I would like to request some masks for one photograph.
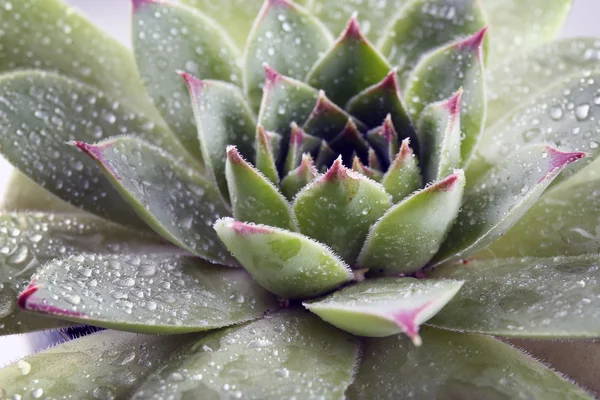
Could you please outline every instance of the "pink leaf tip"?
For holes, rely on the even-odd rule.
[[[223,220],[226,226],[231,229],[236,233],[242,236],[257,234],[270,234],[274,232],[273,229],[266,226],[249,223],[240,222],[231,218],[224,218]],[[219,223],[218,220],[215,224]]]
[[[45,304],[38,302],[34,301],[33,296],[40,288],[34,283],[32,283],[18,296],[17,303],[20,309],[31,311],[37,311],[49,314],[66,316],[69,317],[82,317],[86,315],[77,311],[69,310]]]
[[[17,305],[18,303],[19,308],[26,310],[27,308],[27,303],[29,299],[34,293],[38,291],[39,287],[33,283],[31,283],[19,296],[17,300]]]
[[[473,35],[457,43],[456,46],[457,48],[462,49],[466,48],[476,52],[482,53],[482,45],[486,35],[488,28],[487,26],[477,32]]]
[[[354,12],[350,18],[344,30],[341,35],[339,40],[350,39],[355,39],[363,41],[366,40],[362,34],[360,28],[357,18],[359,13]]]
[[[551,172],[563,167],[587,156],[586,152],[563,152],[550,146],[546,146],[546,150],[551,160],[550,166]]]
[[[292,145],[299,146],[304,142],[305,138],[305,133],[303,129],[298,126],[295,122],[291,122],[291,129],[290,144]]]
[[[257,137],[260,144],[262,146],[266,148],[270,144],[271,138],[271,137],[266,130],[263,125],[259,124],[257,126]]]
[[[429,189],[434,192],[445,191],[443,192],[448,192],[454,189],[459,181],[464,181],[464,172],[461,170],[456,170],[445,178],[430,186]]]
[[[184,80],[188,88],[189,92],[193,95],[197,95],[206,84],[206,82],[199,79],[192,75],[187,72],[178,70],[177,72]]]
[[[142,6],[153,4],[160,4],[163,2],[159,0],[132,0],[132,5],[134,13],[135,12],[139,11]]]
[[[333,181],[337,179],[343,178],[346,174],[347,170],[342,161],[342,156],[340,155],[333,163],[329,170],[324,174],[322,179],[326,182]]]
[[[413,155],[413,151],[411,147],[410,146],[410,140],[411,139],[407,138],[402,141],[400,149],[398,153],[398,157],[403,160]]]
[[[316,104],[309,117],[309,119],[317,115],[333,110],[338,109],[338,107],[328,98],[323,90],[320,90],[318,96]]]
[[[394,67],[386,76],[377,86],[379,88],[388,90],[393,92],[400,93],[400,88],[398,80],[397,71],[397,67]]]
[[[265,80],[264,87],[267,88],[278,83],[282,77],[283,76],[272,67],[268,64],[264,62],[263,66],[265,73]]]
[[[394,126],[391,114],[388,114],[384,121],[384,123],[381,129],[380,133],[385,139],[388,144],[393,142],[397,137],[398,136]]]
[[[318,171],[315,166],[313,159],[311,155],[307,153],[303,153],[302,158],[302,160],[299,168],[298,169],[298,175],[302,176],[305,175],[310,175],[314,178],[318,175]]]
[[[245,164],[245,162],[243,158],[237,149],[237,147],[233,145],[228,145],[226,149],[227,157],[228,158],[230,162],[237,164]]]
[[[96,145],[89,144],[82,141],[73,141],[68,143],[78,148],[86,154],[92,158],[96,160],[101,160],[102,156],[102,154],[100,151],[100,147]]]
[[[443,107],[445,107],[451,115],[449,115],[453,118],[460,114],[461,108],[461,103],[463,92],[464,92],[462,86],[458,91],[454,93],[452,97],[451,97],[443,103]]]

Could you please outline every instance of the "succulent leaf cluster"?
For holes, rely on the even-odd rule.
[[[552,42],[568,13],[571,1],[467,0],[180,0],[132,0],[132,49],[130,53],[59,0],[0,0],[0,152],[16,169],[0,212],[0,335],[84,325],[108,328],[28,357],[0,370],[0,398],[326,398],[591,398],[587,392],[519,350],[493,337],[552,339],[600,337],[598,217],[600,213],[598,165],[600,96],[600,44],[593,38]]]

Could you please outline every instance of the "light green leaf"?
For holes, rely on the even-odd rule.
[[[494,167],[476,184],[466,191],[461,211],[446,241],[433,261],[437,264],[443,262],[461,259],[487,246],[504,234],[531,208],[554,179],[559,174],[570,164],[584,157],[586,153],[574,152],[564,152],[542,144],[524,147],[506,159],[504,163]]]
[[[151,336],[112,331],[105,331],[88,335],[84,337],[61,344],[50,349],[27,357],[0,370],[0,393],[11,399],[23,398],[64,399],[71,398],[92,399],[129,398],[135,388],[150,374],[161,366],[163,360],[168,359],[172,353],[198,336]]]
[[[268,226],[243,223],[229,218],[223,218],[215,223],[215,229],[221,239],[238,260],[250,273],[255,280],[268,290],[285,299],[291,299],[313,297],[327,292],[353,279],[353,275],[348,266],[327,247],[300,234]]]
[[[24,309],[84,324],[135,332],[161,334],[169,334],[204,331],[240,323],[260,317],[268,310],[277,308],[276,299],[261,288],[242,270],[210,265],[202,260],[177,256],[172,254],[122,254],[106,255],[88,254],[76,255],[49,263],[33,275],[30,285],[19,297],[19,306]]]
[[[421,346],[421,339],[418,333],[420,325],[427,321],[446,305],[459,290],[464,282],[449,280],[419,280],[412,278],[402,278],[394,277],[369,280],[347,287],[324,298],[303,304],[305,307],[326,321],[341,329],[360,336],[375,337],[391,336],[400,333],[406,334],[416,346]]]
[[[520,0],[507,0],[500,2],[496,0],[481,0],[481,4],[484,10],[490,26],[490,45],[491,52],[489,61],[491,65],[505,59],[506,55],[515,52],[521,52],[550,41],[559,34],[571,8],[572,0],[554,0],[550,2],[546,0],[530,0],[524,3]]]
[[[217,184],[223,198],[228,200],[227,184],[225,174],[226,153],[225,148],[229,145],[235,145],[246,158],[254,159],[255,119],[240,90],[233,85],[218,81],[199,80],[184,72],[182,75],[187,84],[190,94],[195,117],[202,154],[208,171]]]
[[[570,38],[549,43],[543,46],[537,47],[526,53],[519,54],[500,63],[491,64],[486,73],[486,84],[488,88],[488,109],[486,121],[486,125],[490,127],[501,118],[510,112],[520,107],[529,99],[546,91],[550,82],[559,82],[582,71],[597,69],[600,54],[600,42],[595,38]]]
[[[191,395],[195,398],[212,399],[242,398],[246,399],[323,399],[342,400],[347,387],[353,379],[353,371],[358,361],[358,344],[356,339],[320,321],[315,317],[300,311],[283,311],[273,316],[248,324],[209,334],[191,345],[184,347],[177,358],[162,369],[137,390],[134,399],[184,398]]]
[[[279,149],[275,149],[280,145],[281,137],[279,134],[272,132],[267,132],[262,125],[257,125],[257,135],[255,144],[256,160],[256,168],[268,179],[276,186],[279,182],[279,173],[276,166],[277,155],[275,150],[279,153]]]
[[[160,124],[160,116],[149,100],[136,68],[135,60],[130,52],[110,35],[101,30],[62,0],[38,0],[16,1],[3,0],[0,9],[0,21],[4,21],[0,38],[0,72],[6,72],[21,69],[39,69],[58,73],[95,87],[106,93],[108,97],[121,101],[133,109],[144,114]]]
[[[317,59],[330,47],[333,40],[330,33],[321,22],[302,7],[288,0],[266,0],[256,19],[247,39],[244,57],[244,87],[252,106],[257,109],[261,102],[263,83],[266,77],[262,66],[265,62],[284,74],[294,79],[303,80]]]
[[[0,103],[0,151],[11,163],[43,187],[61,198],[82,209],[116,221],[142,227],[143,223],[120,197],[110,183],[88,158],[66,144],[67,140],[81,140],[92,142],[115,135],[126,134],[142,137],[178,155],[183,154],[178,144],[169,133],[125,106],[106,97],[96,89],[56,75],[35,71],[23,71],[4,75],[0,79],[0,90],[3,99]]]
[[[292,123],[291,128],[291,133],[287,156],[285,160],[283,171],[286,174],[300,166],[303,154],[305,153],[316,156],[320,148],[321,140],[318,138],[308,134],[301,128],[296,123]]]
[[[319,91],[316,104],[306,121],[302,127],[305,132],[313,136],[319,137],[328,140],[332,140],[342,132],[346,126],[351,116],[335,104],[326,96],[324,91]],[[365,128],[364,124],[354,119],[353,120],[361,131]]]
[[[300,166],[286,175],[282,181],[280,186],[282,192],[290,202],[292,201],[298,192],[307,185],[317,178],[318,172],[311,156],[307,154],[303,154]]]
[[[348,23],[347,27],[330,49],[316,63],[308,74],[306,80],[312,86],[325,91],[334,103],[342,107],[354,96],[368,87],[374,85],[385,77],[391,68],[386,60],[367,40],[361,33],[355,16],[353,16]]]
[[[478,0],[416,0],[409,3],[399,10],[378,44],[382,52],[398,70],[401,80],[405,81],[409,73],[417,64],[422,56],[434,49],[480,30],[487,24]]]
[[[386,173],[384,175],[381,182],[387,192],[392,195],[393,203],[398,203],[416,191],[422,188],[423,185],[421,172],[416,158],[412,149],[409,145],[409,139],[405,139],[402,144],[400,149]]]
[[[243,158],[234,146],[228,146],[227,151],[226,173],[233,214],[235,218],[242,221],[268,225],[293,231],[297,230],[296,224],[290,205],[286,199],[279,191],[277,187]]]
[[[237,63],[238,51],[225,32],[210,19],[196,9],[182,5],[145,0],[134,1],[132,38],[138,69],[148,93],[165,120],[182,143],[195,157],[201,160],[202,156],[193,114],[185,82],[177,75],[176,71],[183,70],[202,79],[214,79],[241,84],[241,70]]]
[[[460,113],[461,101],[463,90],[459,89],[453,96],[446,100],[431,104],[424,109],[418,124],[418,129],[421,148],[421,158],[424,169],[423,173],[426,183],[441,179],[449,174],[455,169],[461,167],[461,128]]]
[[[355,381],[348,390],[348,399],[395,399],[412,397],[422,399],[481,399],[510,400],[518,398],[553,400],[591,400],[593,397],[542,364],[508,345],[490,337],[451,332],[429,328],[423,328],[422,335],[425,345],[418,348],[412,345],[409,340],[399,336],[382,339],[370,339],[365,342],[361,364]]]
[[[392,275],[416,272],[423,268],[434,256],[447,236],[459,212],[465,183],[464,175],[461,170],[457,170],[446,178],[416,193],[394,206],[372,226],[358,258],[357,263],[360,267],[369,268],[371,273],[381,275]]]
[[[353,160],[352,166],[352,170],[358,172],[372,180],[376,182],[380,182],[383,177],[383,173],[379,170],[368,167],[364,165],[358,156],[355,156]]]
[[[472,261],[463,266],[446,265],[437,269],[431,274],[437,278],[464,279],[466,282],[461,291],[430,323],[437,326],[456,330],[514,337],[547,338],[594,338],[600,336],[600,289],[596,282],[600,277],[600,257],[596,255],[589,256],[542,258],[524,258]]]
[[[316,240],[329,246],[349,264],[353,264],[367,235],[370,226],[382,216],[391,205],[391,197],[381,185],[343,166],[341,156],[334,163],[327,173],[311,183],[296,195],[293,205],[293,210],[298,222],[300,232]]]
[[[486,111],[486,98],[484,76],[483,45],[487,27],[470,37],[433,51],[423,58],[411,74],[406,92],[406,98],[411,115],[414,121],[419,119],[422,112],[429,104],[448,99],[460,88],[464,90],[461,103],[461,130],[462,134],[461,151],[461,157],[464,163],[471,157],[484,126]]]
[[[42,265],[57,257],[62,257],[77,252],[113,253],[118,252],[145,252],[168,251],[169,249],[159,237],[147,233],[131,230],[93,216],[84,214],[14,213],[1,213],[0,218],[0,335],[18,333],[64,326],[66,322],[22,312],[17,306],[17,295],[26,288],[33,273]]]
[[[230,213],[221,201],[216,189],[202,176],[196,172],[183,166],[162,150],[137,139],[126,137],[119,137],[93,145],[80,142],[74,144],[97,163],[118,192],[150,227],[162,236],[179,247],[212,262],[228,265],[236,265],[212,229],[213,221]]]

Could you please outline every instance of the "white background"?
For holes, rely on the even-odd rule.
[[[131,0],[65,0],[84,11],[98,25],[112,34],[124,44],[129,46],[130,25],[131,21],[130,12]],[[589,36],[600,36],[600,0],[574,0],[574,6],[562,34],[563,37]],[[32,351],[32,347],[36,346],[22,336],[13,336],[15,337],[0,338],[0,366],[13,361]],[[10,167],[4,160],[0,159],[0,198],[10,174]],[[43,340],[38,335],[37,340]],[[550,3],[555,0],[546,0]]]

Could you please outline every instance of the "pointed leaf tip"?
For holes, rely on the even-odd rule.
[[[226,149],[227,156],[230,161],[237,164],[241,164],[245,162],[243,158],[239,152],[236,146],[232,145],[228,145]]]
[[[72,141],[68,143],[78,148],[86,154],[92,158],[97,160],[101,158],[101,155],[98,149],[98,146],[86,143],[82,141]]]
[[[34,283],[30,283],[28,287],[20,294],[17,300],[18,307],[24,310],[28,310],[27,305],[29,298],[40,288]]]
[[[443,105],[450,113],[451,118],[455,118],[460,115],[462,97],[464,92],[462,86],[455,94],[443,103]]]
[[[267,88],[278,83],[280,80],[282,76],[281,74],[267,63],[265,62],[263,66],[265,73],[265,82],[264,87]]]
[[[400,92],[400,87],[397,74],[398,68],[394,67],[382,81],[375,86],[384,89],[394,92]]]
[[[485,39],[488,28],[487,26],[471,36],[461,41],[457,42],[455,46],[460,49],[469,48],[483,56],[483,42]]]
[[[355,39],[366,41],[366,39],[361,32],[360,27],[358,21],[358,13],[354,12],[351,16],[344,30],[340,36],[339,40],[350,39],[350,38]]]
[[[197,95],[204,86],[206,82],[197,78],[191,74],[181,70],[176,71],[184,80],[189,91],[193,96]]]
[[[338,179],[342,178],[346,174],[348,170],[343,164],[342,156],[340,155],[333,163],[332,165],[322,178],[324,182],[329,182]]]
[[[564,152],[550,146],[546,146],[546,150],[548,154],[551,159],[550,169],[551,168],[550,174],[557,169],[559,169],[580,159],[588,156],[588,154],[584,152]]]
[[[264,225],[247,223],[241,222],[234,219],[230,217],[225,217],[227,218],[222,218],[216,221],[213,227],[216,231],[219,226],[227,227],[231,229],[237,234],[241,236],[257,235],[262,234],[269,234],[274,232],[274,230]]]
[[[17,300],[18,306],[23,310],[34,312],[36,311],[40,311],[46,314],[68,317],[85,317],[85,314],[80,312],[57,307],[50,305],[44,304],[44,300],[37,299],[37,302],[34,298],[35,293],[37,293],[40,288],[37,284],[31,283],[19,296]]]
[[[464,180],[464,170],[455,170],[452,174],[440,181],[431,186],[429,190],[434,191],[443,191],[448,192],[452,190],[455,186],[459,180]]]
[[[398,135],[395,128],[393,123],[391,114],[388,114],[385,119],[382,128],[381,132],[385,139],[387,143],[390,143],[398,137]]]

